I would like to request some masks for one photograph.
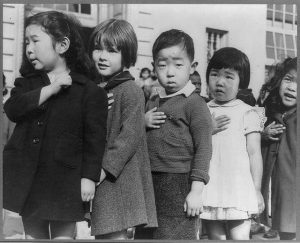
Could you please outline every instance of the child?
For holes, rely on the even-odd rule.
[[[143,89],[146,81],[147,80],[151,78],[151,72],[149,68],[145,67],[143,68],[142,68],[140,72],[140,76],[138,80],[135,81],[138,86]]]
[[[109,110],[107,124],[108,124],[107,145],[102,164],[100,184],[97,188],[95,197],[93,203],[91,222],[92,228],[92,235],[96,235],[96,239],[128,239],[127,233],[127,229],[136,226],[142,225],[148,227],[156,227],[157,225],[153,188],[150,168],[150,164],[147,152],[146,136],[144,126],[144,98],[142,90],[135,84],[134,79],[127,69],[135,64],[137,57],[137,39],[134,31],[131,25],[125,20],[110,19],[96,26],[91,36],[90,55],[92,56],[96,69],[102,78],[102,82],[107,82],[105,89],[108,93],[112,93],[114,98],[111,109]]]
[[[154,62],[153,66],[159,82],[164,88],[160,93],[152,97],[147,105],[146,121],[148,144],[154,187],[158,218],[158,227],[154,232],[153,239],[189,239],[196,240],[199,227],[198,217],[201,212],[202,204],[202,187],[209,181],[208,172],[209,163],[211,156],[211,142],[212,128],[211,117],[206,104],[197,92],[195,87],[189,79],[195,68],[194,57],[194,47],[192,38],[182,31],[173,29],[162,33],[156,40],[152,50]]]
[[[266,109],[271,110],[268,115],[268,119],[264,132],[265,134],[263,144],[264,170],[262,189],[266,205],[268,205],[269,197],[269,186],[271,180],[271,202],[272,228],[279,231],[280,240],[290,240],[295,239],[296,225],[296,162],[297,140],[297,81],[297,58],[287,58],[282,64],[283,68],[280,72],[276,72],[276,79],[280,80],[279,84],[275,87],[274,92],[270,93],[270,101]],[[265,211],[265,218],[269,215],[268,210]]]
[[[5,104],[4,108],[9,118],[16,123],[15,130],[4,151],[4,185],[4,208],[21,214],[27,239],[73,239],[76,221],[84,221],[84,203],[94,198],[95,184],[99,179],[102,157],[104,152],[106,131],[107,101],[105,92],[84,76],[78,73],[88,74],[89,70],[89,60],[84,51],[84,46],[80,35],[78,23],[66,15],[55,11],[39,13],[27,19],[25,25],[25,50],[23,63],[20,72],[24,77],[16,79],[15,84],[10,97]]]
[[[214,99],[208,103],[209,108],[214,117],[227,116],[230,120],[223,123],[220,120],[214,127],[214,134],[212,138],[213,151],[209,169],[210,181],[204,189],[203,194],[203,212],[200,216],[204,221],[207,227],[209,239],[218,240],[226,240],[226,227],[232,240],[245,240],[249,239],[251,215],[262,212],[264,206],[261,194],[262,160],[260,148],[260,133],[264,127],[260,120],[259,115],[253,108],[237,98],[238,90],[247,88],[250,80],[250,65],[247,56],[240,51],[234,48],[226,47],[215,52],[207,67],[206,76],[210,91]]]

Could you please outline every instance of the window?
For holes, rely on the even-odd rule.
[[[36,7],[52,9],[60,10],[70,12],[83,14],[87,14],[90,15],[91,13],[91,4],[30,4],[35,7]]]
[[[215,52],[217,50],[227,45],[226,40],[227,42],[227,31],[214,29],[210,28],[206,28],[207,38],[207,64]]]
[[[296,36],[294,36],[290,34],[279,33],[267,31],[266,34],[266,48],[267,58],[276,60],[280,61],[287,57],[295,57],[296,55]]]
[[[297,25],[297,16],[296,5],[289,4],[285,5],[281,4],[268,4],[267,7],[267,20],[270,21],[272,26],[279,26],[283,28],[284,28],[284,24],[285,25],[291,29],[295,28],[295,25]]]

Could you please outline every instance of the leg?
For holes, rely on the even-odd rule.
[[[208,236],[208,239],[211,240],[226,240],[226,228],[224,222],[215,220],[204,220],[202,221],[205,225]]]
[[[127,230],[123,230],[121,231],[115,232],[107,234],[101,235],[97,235],[96,234],[95,239],[99,239],[116,240],[127,240],[128,238],[127,234]]]
[[[228,223],[229,233],[232,240],[249,240],[250,238],[250,237],[251,220],[247,219],[245,220],[228,220],[227,225]]]
[[[49,228],[49,221],[31,217],[22,217],[23,224],[24,228],[25,234],[26,239],[50,239]]]
[[[76,222],[64,221],[50,221],[50,227],[51,235],[51,239],[67,239],[71,240],[75,238],[75,234]]]
[[[279,232],[280,240],[296,240],[296,235],[295,233],[283,232]]]

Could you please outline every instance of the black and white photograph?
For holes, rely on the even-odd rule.
[[[299,166],[297,143],[297,6],[296,2],[221,3],[143,3],[99,2],[53,3],[48,1],[21,3],[3,3],[2,36],[2,153],[2,216],[3,240],[86,240],[97,241],[120,240],[205,240],[269,240],[296,240],[296,215],[299,208],[296,170]]]

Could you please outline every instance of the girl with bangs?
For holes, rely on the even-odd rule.
[[[100,183],[97,188],[93,204],[91,217],[92,235],[96,235],[96,239],[128,239],[127,233],[128,229],[136,226],[157,227],[156,212],[152,180],[149,160],[147,150],[146,138],[144,122],[144,96],[142,90],[135,84],[134,79],[128,69],[135,64],[137,57],[137,40],[136,35],[131,25],[125,20],[110,19],[96,26],[92,34],[90,41],[90,49],[89,53],[93,60],[95,65],[96,74],[100,79],[100,86],[104,87],[108,94],[113,94],[114,100],[108,114],[107,125],[107,143],[101,169]]]

